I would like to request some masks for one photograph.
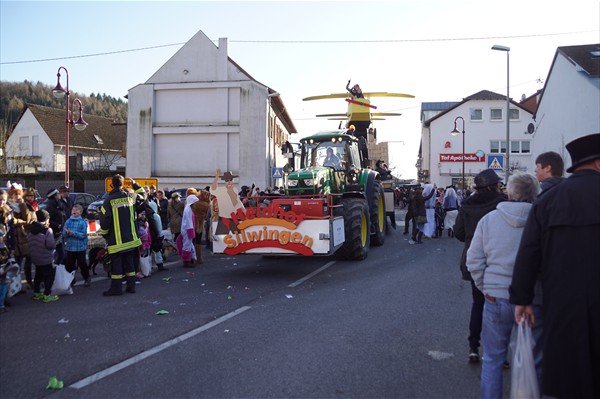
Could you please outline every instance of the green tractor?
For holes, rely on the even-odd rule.
[[[379,246],[384,244],[387,227],[387,216],[394,213],[393,207],[386,214],[386,203],[384,190],[380,174],[374,170],[366,168],[368,155],[365,141],[347,133],[347,129],[314,134],[301,140],[300,169],[294,170],[294,157],[289,155],[289,146],[284,146],[284,154],[287,153],[290,161],[286,168],[285,188],[287,197],[294,198],[299,202],[320,196],[326,199],[327,212],[333,218],[343,218],[344,242],[338,247],[332,247],[333,252],[343,259],[366,259],[370,245]]]

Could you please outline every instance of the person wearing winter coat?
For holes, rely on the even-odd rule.
[[[56,243],[52,229],[49,226],[49,213],[45,210],[41,209],[36,212],[36,221],[32,222],[30,226],[27,238],[31,252],[31,258],[36,270],[33,285],[33,299],[45,302],[54,302],[60,298],[56,295],[52,295],[51,291],[55,275],[53,262]],[[42,281],[44,284],[44,293],[40,292]]]
[[[162,253],[163,249],[164,236],[162,234],[162,225],[161,218],[159,215],[157,202],[153,201],[149,201],[149,205],[152,211],[150,215],[146,211],[146,216],[148,221],[151,241],[151,250],[154,261],[156,263],[158,271],[168,271],[169,269],[164,266],[164,261]]]
[[[425,225],[427,221],[427,214],[426,209],[425,202],[433,197],[435,190],[431,189],[427,196],[423,197],[422,190],[419,186],[414,190],[414,194],[412,197],[411,202],[413,218],[413,223],[417,225],[417,229],[413,228],[413,233],[409,244],[422,243],[423,231]]]
[[[477,224],[482,217],[496,208],[497,204],[508,199],[500,190],[499,184],[501,180],[494,170],[486,169],[478,174],[475,178],[475,185],[476,193],[463,200],[454,227],[455,237],[460,241],[465,243],[460,262],[460,268],[463,280],[471,282],[472,302],[469,326],[469,334],[468,338],[469,346],[468,361],[473,362],[480,362],[479,351],[482,323],[482,316],[485,299],[483,293],[476,287],[466,266],[467,252],[470,246]]]
[[[33,285],[30,251],[27,238],[27,234],[31,223],[36,221],[36,216],[32,206],[26,202],[23,196],[24,192],[20,184],[13,183],[8,191],[8,205],[12,210],[15,245],[14,246],[14,256],[17,263],[25,270],[26,278],[28,284],[31,288]]]
[[[535,201],[526,223],[516,258],[510,292],[510,303],[515,304],[515,321],[524,318],[535,326],[538,322],[534,309],[535,287],[537,280],[541,279],[543,295],[544,335],[542,369],[543,376],[541,394],[545,397],[570,398],[600,398],[600,172],[600,132],[577,138],[566,145],[572,164],[566,171],[572,174],[563,182],[548,190]]]
[[[178,236],[181,232],[181,226],[185,203],[181,201],[181,195],[179,192],[175,192],[171,195],[171,199],[169,201],[167,210],[168,216],[168,222],[172,235],[174,241],[176,241]]]
[[[61,237],[63,225],[70,214],[66,214],[63,206],[60,202],[59,195],[59,191],[55,189],[48,190],[45,210],[50,214],[50,227],[55,235],[55,239],[57,242],[54,260],[56,264],[64,264],[64,260],[65,256],[64,252],[64,248]]]
[[[88,237],[87,233],[88,227],[88,223],[86,219],[82,218],[83,209],[80,204],[74,204],[71,210],[71,216],[65,223],[61,233],[64,247],[66,253],[65,264],[65,268],[69,273],[75,270],[79,267],[83,278],[85,287],[90,287],[91,280],[86,259],[88,244]],[[76,282],[74,278],[72,285]]]
[[[509,288],[512,278],[516,254],[527,218],[539,191],[539,182],[533,175],[519,172],[515,172],[509,179],[507,187],[509,201],[499,202],[496,209],[483,216],[478,223],[467,254],[467,267],[477,288],[484,294],[485,299],[481,339],[484,355],[481,376],[480,394],[482,398],[503,398],[503,364],[506,359],[512,330],[515,324],[514,315],[515,306],[509,303]],[[535,342],[533,351],[539,385],[541,379],[542,341],[541,302],[542,304],[541,285],[538,281],[536,297],[534,301],[537,322],[532,331]]]

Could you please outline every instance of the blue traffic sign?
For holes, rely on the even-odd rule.
[[[284,174],[283,172],[283,168],[273,167],[271,171],[271,177],[274,179],[279,179],[283,178]]]
[[[488,169],[497,170],[501,171],[504,170],[504,155],[502,154],[488,154],[487,157],[487,167]]]

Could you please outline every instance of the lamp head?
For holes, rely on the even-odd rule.
[[[499,45],[495,45],[490,48],[493,50],[509,52],[510,51],[510,47]]]
[[[60,77],[59,79],[56,86],[52,91],[53,94],[55,98],[60,99],[64,97],[66,93],[66,91],[62,86],[60,83]]]

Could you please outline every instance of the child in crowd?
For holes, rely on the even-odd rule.
[[[60,298],[56,295],[51,295],[51,291],[54,280],[54,267],[53,263],[56,244],[52,230],[49,226],[50,216],[46,210],[41,209],[35,212],[37,220],[31,223],[27,236],[32,262],[35,266],[35,275],[33,283],[33,299],[45,302],[53,302]],[[44,293],[40,292],[42,281],[44,284]]]
[[[62,235],[65,245],[66,256],[65,267],[68,272],[71,272],[79,267],[83,278],[85,287],[90,287],[91,280],[86,259],[86,254],[88,246],[88,225],[87,220],[81,217],[84,208],[79,204],[75,204],[72,209],[70,218],[66,221],[62,231]]]

